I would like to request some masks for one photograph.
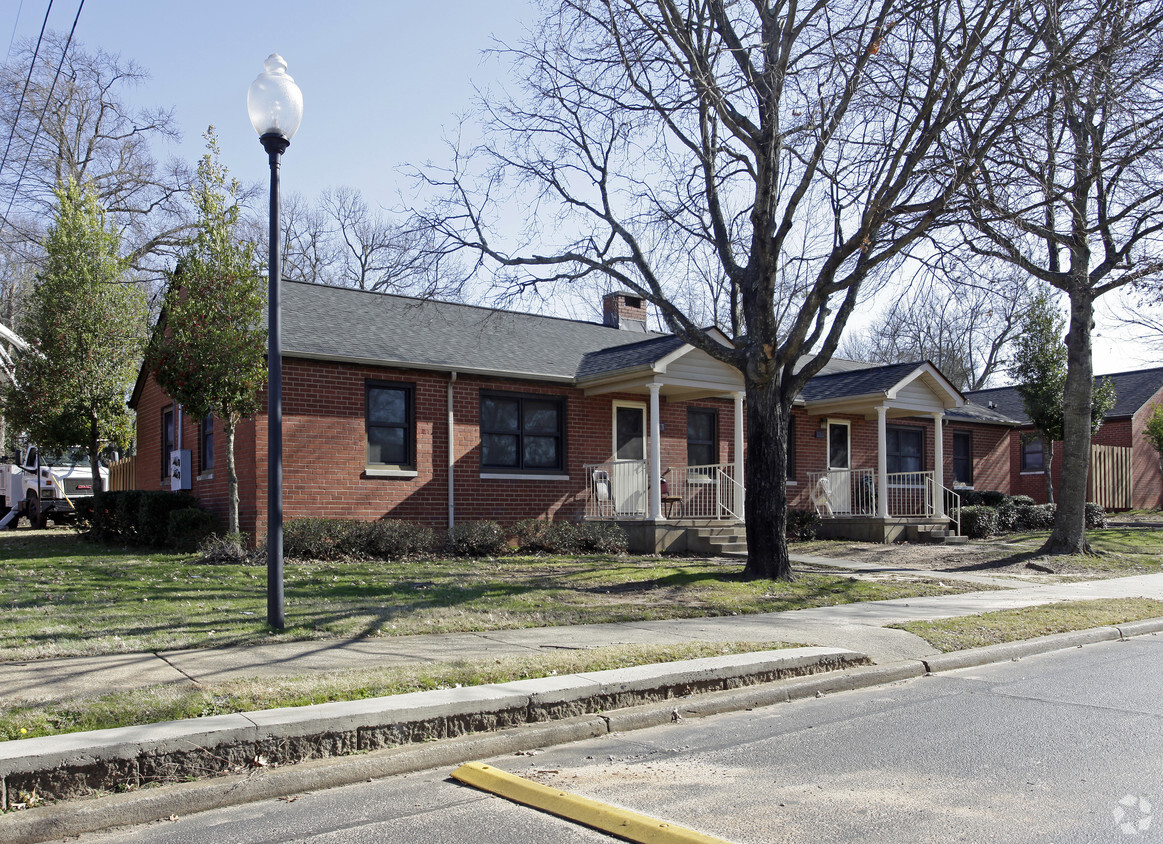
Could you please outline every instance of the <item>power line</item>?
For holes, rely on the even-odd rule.
[[[20,0],[17,11],[6,55],[5,64],[11,57],[12,48],[18,28],[23,4],[23,0]]]
[[[3,218],[7,220],[25,172],[41,130],[45,116],[55,90],[56,85],[74,35],[85,0],[80,0],[77,12],[74,18],[67,41],[62,51],[50,90],[44,102],[34,135],[11,196],[11,198]]]
[[[54,0],[49,0],[48,6],[37,41],[32,60],[30,63],[14,120],[11,127],[9,137],[4,154],[0,161],[0,173],[2,173],[12,144],[27,92],[47,25],[52,6]],[[15,36],[15,24],[14,26],[13,39]],[[11,41],[9,51],[11,51]],[[7,212],[4,217],[7,218]]]

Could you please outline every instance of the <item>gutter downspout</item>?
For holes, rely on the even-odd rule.
[[[448,445],[448,528],[451,532],[455,526],[455,496],[454,483],[455,449],[454,410],[454,386],[457,379],[457,372],[451,371],[447,391],[447,423]]]

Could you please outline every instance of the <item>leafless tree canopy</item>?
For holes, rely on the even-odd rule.
[[[75,41],[70,45],[54,88],[53,82],[66,38],[50,34],[42,45],[27,90],[23,90],[35,44],[26,43],[0,71],[0,125],[6,138],[11,132],[12,142],[0,176],[0,211],[13,204],[4,226],[19,228],[28,244],[40,242],[44,221],[51,218],[54,185],[69,177],[93,186],[106,210],[120,228],[133,267],[158,270],[154,255],[170,256],[185,229],[181,199],[189,184],[189,168],[175,160],[163,165],[155,157],[150,145],[179,137],[172,112],[164,109],[131,110],[124,100],[125,92],[147,79],[147,73],[133,62],[99,50],[91,54]]]
[[[458,258],[432,247],[434,235],[431,229],[409,227],[384,211],[372,209],[359,191],[346,186],[326,190],[313,205],[300,195],[287,196],[282,208],[282,270],[285,278],[387,293],[455,299],[461,295],[465,273]],[[250,226],[257,241],[266,243],[266,221],[254,220]]]
[[[956,279],[926,279],[905,291],[873,322],[861,331],[847,334],[839,350],[841,357],[885,364],[924,360],[932,361],[960,390],[977,390],[986,387],[995,373],[1004,372],[1008,360],[1006,354],[1008,345],[1018,331],[1031,299],[1030,286],[1021,279],[987,279],[988,283],[973,283]]]
[[[1093,373],[1091,341],[1095,299],[1127,284],[1155,285],[1163,275],[1163,179],[1163,1],[1043,0],[1038,4],[1042,25],[1035,36],[1053,61],[1052,74],[1021,111],[1022,118],[989,152],[971,184],[964,212],[972,223],[962,229],[971,249],[989,258],[1007,261],[1028,275],[1067,293],[1070,303],[1063,478],[1054,530],[1044,550],[1054,553],[1079,553],[1085,550],[1084,509],[1088,469]]]
[[[451,248],[471,246],[515,286],[597,277],[645,296],[684,339],[743,371],[747,384],[749,573],[787,577],[783,484],[787,419],[792,399],[833,353],[863,288],[883,278],[934,223],[1008,121],[1030,80],[1023,75],[1045,48],[1030,40],[1026,6],[989,0],[965,3],[756,0],[565,0],[548,4],[542,26],[511,53],[522,84],[518,97],[483,104],[490,133],[482,146],[458,156],[449,172],[428,177],[449,189],[451,201],[434,222]],[[682,307],[682,290],[721,280],[737,345],[718,345]],[[505,237],[495,224],[498,212],[516,210],[531,223],[517,237]]]

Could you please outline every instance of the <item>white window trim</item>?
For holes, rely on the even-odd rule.
[[[649,448],[650,424],[648,405],[644,402],[616,399],[611,401],[611,459],[618,460],[617,453],[617,409],[623,407],[642,411],[643,425],[643,457],[637,459],[648,460]]]
[[[374,465],[369,465],[365,467],[364,473],[365,477],[372,478],[414,478],[418,476],[418,471],[414,469],[396,468],[386,466]]]
[[[533,473],[486,473],[482,472],[478,477],[483,480],[525,480],[548,481],[566,481],[570,480],[570,475],[552,475]]]

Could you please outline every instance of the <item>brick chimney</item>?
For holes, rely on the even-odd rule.
[[[603,297],[603,321],[604,325],[615,328],[639,332],[647,332],[647,314],[645,301],[642,297],[630,292],[621,291],[608,294]]]

